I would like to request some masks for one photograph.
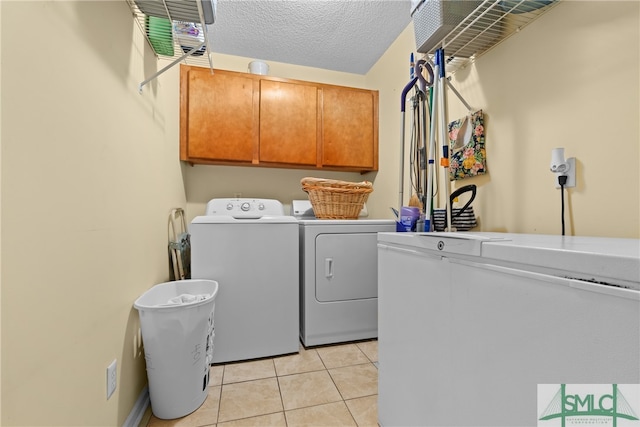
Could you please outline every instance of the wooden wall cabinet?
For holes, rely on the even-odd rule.
[[[260,83],[260,120],[259,163],[288,164],[311,166],[315,166],[317,161],[317,89],[312,85],[273,81],[262,79]]]
[[[350,167],[362,170],[377,170],[378,166],[378,92],[336,87],[322,87],[322,96],[321,112],[322,122],[322,166]]]
[[[182,88],[188,91],[181,90],[181,138],[183,142],[181,152],[184,160],[192,160],[196,163],[198,159],[215,161],[252,162],[254,155],[254,148],[258,140],[258,111],[255,98],[257,82],[240,74],[216,74],[215,80],[208,69],[192,70],[183,75]]]
[[[217,70],[212,75],[210,69],[181,65],[180,145],[181,160],[196,164],[227,164],[368,172],[378,170],[378,92],[374,91],[242,73]]]

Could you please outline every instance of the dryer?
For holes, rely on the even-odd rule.
[[[292,204],[292,214],[299,220],[300,260],[300,338],[305,346],[313,346],[365,339],[377,338],[378,325],[377,242],[377,232],[395,232],[395,221],[367,219],[345,220],[315,219],[309,200],[294,200]]]
[[[190,225],[191,243],[191,266],[192,278],[216,280],[219,284],[219,291],[216,302],[213,362],[218,363],[251,359],[299,352],[298,326],[299,312],[299,278],[298,223],[295,217],[284,215],[284,207],[279,201],[270,199],[213,199],[207,205],[205,215],[194,218]]]

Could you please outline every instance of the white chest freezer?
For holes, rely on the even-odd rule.
[[[505,426],[536,425],[539,417],[536,411],[537,384],[640,384],[640,240],[488,233],[382,233],[378,235],[379,297],[379,423],[383,426]]]

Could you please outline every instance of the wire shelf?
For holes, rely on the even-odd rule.
[[[172,62],[161,70],[140,84],[140,92],[144,85],[178,63],[201,66],[209,68],[213,71],[211,27],[215,16],[215,0],[126,0],[132,12],[134,20],[158,59]],[[175,28],[180,28],[181,24],[183,28],[190,27],[198,32],[198,37],[190,37],[178,32]],[[204,7],[206,3],[213,6],[208,9]]]
[[[561,0],[483,0],[480,5],[449,32],[426,54],[431,57],[439,47],[443,47],[446,56],[447,72],[452,74],[512,35],[518,32],[527,25],[554,7]]]

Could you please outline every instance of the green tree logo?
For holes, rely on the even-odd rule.
[[[618,419],[623,419],[635,421],[639,420],[631,405],[620,391],[617,384],[611,384],[612,389],[611,393],[567,393],[566,384],[561,384],[560,387],[545,409],[540,415],[539,420],[544,421],[560,418],[561,426],[565,427],[567,418],[578,417],[588,418],[599,417],[607,417],[611,418],[613,427],[617,427],[617,423]]]

